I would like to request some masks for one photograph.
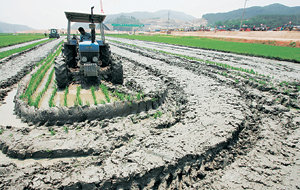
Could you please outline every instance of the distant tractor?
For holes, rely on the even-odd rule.
[[[97,80],[98,81],[104,80],[112,82],[114,84],[123,84],[123,67],[121,62],[117,62],[112,59],[109,45],[105,41],[104,30],[104,26],[103,22],[106,16],[93,14],[93,6],[91,9],[91,14],[70,12],[65,12],[66,18],[68,19],[67,40],[63,45],[63,53],[64,61],[56,61],[55,66],[55,72],[57,84],[58,88],[65,88],[69,84],[71,80],[75,81],[79,79],[79,80],[88,82]],[[71,22],[91,23],[88,26],[91,30],[91,39],[86,41],[78,41],[78,37],[74,35],[71,39],[70,33],[71,27]],[[95,29],[96,28],[95,23],[99,23],[100,25],[101,40],[96,40]]]
[[[50,38],[58,38],[56,39],[60,38],[60,36],[57,30],[58,29],[50,29],[49,39]]]

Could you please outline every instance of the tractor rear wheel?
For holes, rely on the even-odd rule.
[[[123,76],[123,67],[120,61],[118,62],[112,62],[111,67],[111,82],[114,84],[123,84],[124,79]]]
[[[110,46],[108,44],[104,44],[104,46],[100,46],[100,55],[102,63],[102,65],[100,66],[105,67],[111,64],[112,63],[111,56]]]
[[[66,87],[68,85],[69,81],[68,82],[69,74],[69,70],[68,70],[66,62],[62,60],[55,60],[55,72],[56,80],[58,88],[62,89]]]

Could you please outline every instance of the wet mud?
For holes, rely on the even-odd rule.
[[[1,124],[0,147],[2,151],[0,166],[0,189],[7,189],[205,189],[296,189],[300,187],[298,180],[300,168],[299,161],[300,116],[299,107],[299,92],[296,88],[299,82],[298,65],[286,62],[272,65],[273,60],[206,51],[189,48],[134,41],[125,41],[138,46],[125,45],[123,39],[121,43],[111,42],[111,50],[116,58],[122,60],[124,69],[124,90],[136,92],[141,91],[155,97],[156,92],[167,89],[164,100],[161,104],[151,104],[155,108],[109,118],[88,120],[72,122],[61,125],[45,125],[39,126],[29,123],[24,127]],[[192,56],[200,56],[215,57],[216,61],[241,58],[235,61],[225,60],[229,64],[238,64],[261,72],[268,72],[269,77],[234,70],[151,50],[148,48],[174,52]],[[270,81],[278,86],[269,89]],[[280,85],[280,78],[289,82]],[[276,74],[272,70],[286,70]],[[258,81],[268,81],[265,86]]]

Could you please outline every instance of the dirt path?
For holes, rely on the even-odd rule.
[[[118,43],[111,43],[111,50],[116,58],[123,61],[124,73],[124,85],[133,91],[155,92],[159,89],[168,89],[165,103],[159,107],[152,105],[155,109],[124,117],[67,124],[63,126],[31,126],[21,129],[15,126],[1,126],[4,130],[0,139],[0,147],[7,156],[0,166],[0,188],[5,189],[11,188],[52,189],[170,189],[282,189],[286,188],[293,189],[300,188],[297,180],[299,168],[299,93],[294,84],[274,88],[256,84],[262,81],[277,83],[284,79],[290,82],[299,82],[299,76],[295,76],[298,66],[292,63],[282,62],[272,65],[275,61],[215,52],[154,43],[127,41],[125,42],[149,48],[175,52],[186,55],[201,56],[205,55],[216,60],[231,59],[236,61],[227,60],[226,63],[238,65],[239,61],[244,67],[262,72],[267,68],[266,74],[272,77],[264,77],[260,75],[243,72],[145,49],[137,46],[130,46]],[[28,160],[49,158],[56,162],[44,165],[40,162],[31,162],[29,167],[16,164],[16,158]],[[287,72],[272,72],[277,69]]]

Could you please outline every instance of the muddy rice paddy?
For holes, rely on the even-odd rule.
[[[36,124],[16,115],[15,105],[19,97],[15,96],[34,71],[33,65],[56,49],[60,41],[55,40],[22,55],[15,57],[0,65],[0,93],[1,97],[0,116],[0,150],[0,189],[300,189],[300,183],[298,179],[300,175],[300,113],[299,108],[300,64],[205,50],[179,46],[112,38],[108,40],[115,60],[122,60],[124,71],[124,85],[115,87],[120,91],[125,91],[134,96],[141,91],[149,100],[128,103],[128,113],[117,112],[114,117],[104,118],[100,115],[83,121],[65,122],[60,125],[54,125],[49,122]],[[58,91],[54,100],[56,107],[51,108],[46,104],[52,92],[47,92],[39,105],[39,109],[46,109],[40,115],[63,106],[64,91]],[[78,84],[72,84],[69,88],[68,106],[72,108]],[[91,103],[93,99],[88,87],[81,90],[85,110],[87,102]],[[111,93],[112,102],[107,104],[113,109],[127,103],[115,98]],[[189,59],[179,55],[196,58],[224,64],[222,66]],[[99,102],[106,97],[96,88],[96,96]],[[98,109],[102,106],[90,105],[88,109]],[[38,109],[29,108],[33,112]]]

